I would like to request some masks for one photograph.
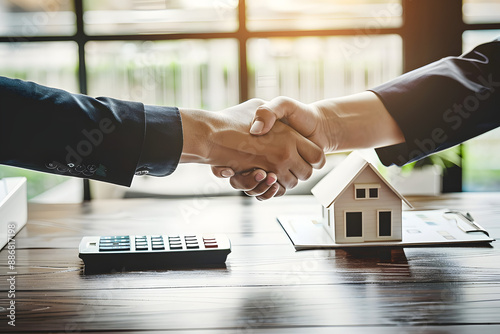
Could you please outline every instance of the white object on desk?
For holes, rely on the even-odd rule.
[[[410,211],[403,211],[402,228],[402,241],[397,241],[346,243],[336,243],[330,235],[325,231],[321,217],[315,218],[303,215],[289,216],[279,216],[278,220],[292,242],[296,250],[323,248],[372,247],[402,246],[439,246],[478,243],[488,243],[494,241],[488,234],[470,215],[444,209],[442,210]]]
[[[11,238],[27,223],[27,199],[26,178],[22,177],[14,177],[8,178],[0,179],[0,250],[8,243],[9,237]],[[10,229],[9,224],[15,224],[14,233],[10,233],[11,227]]]

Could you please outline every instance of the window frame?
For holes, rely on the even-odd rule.
[[[377,183],[372,183],[368,184],[354,184],[354,196],[355,200],[374,200],[379,199],[379,194],[380,194],[379,190],[381,187],[381,185]],[[377,196],[375,197],[371,197],[370,191],[374,189],[378,190],[377,191]],[[360,190],[364,190],[364,197],[359,197],[358,195],[358,191]]]

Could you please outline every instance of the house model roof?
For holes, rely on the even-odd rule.
[[[380,179],[404,202],[412,209],[412,206],[380,173],[376,168],[357,153],[353,152],[343,161],[314,186],[311,191],[313,194],[323,206],[328,208],[348,187],[365,168],[371,168]]]

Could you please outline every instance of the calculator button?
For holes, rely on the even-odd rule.
[[[147,250],[148,250],[148,247],[146,246],[136,246],[136,250],[140,251]]]
[[[174,245],[170,244],[169,248],[172,250],[181,249],[183,248],[182,245],[178,244],[180,245]]]
[[[102,251],[125,251],[130,250],[130,247],[128,246],[105,246],[101,247],[100,245],[99,250]]]
[[[198,244],[188,244],[185,246],[189,249],[197,249],[199,248]]]
[[[161,250],[165,249],[164,245],[153,245],[152,248],[154,250]]]
[[[130,247],[130,243],[100,243],[99,246],[102,247]]]
[[[101,239],[129,239],[129,236],[103,236],[101,237],[99,238]]]
[[[207,244],[206,242],[205,247],[206,248],[218,248],[218,244],[214,243],[209,243]]]

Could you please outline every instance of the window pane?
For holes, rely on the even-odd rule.
[[[359,28],[364,29],[366,34],[376,34],[378,29],[389,27],[398,27],[402,25],[402,9],[400,0],[358,0],[354,1],[340,0],[254,0],[246,2],[247,10],[247,28],[252,31],[267,30],[305,30],[328,29]]]
[[[72,0],[50,0],[40,1],[18,0],[0,0],[0,35],[23,36],[56,35],[70,35],[74,34],[76,30],[75,23],[75,17]]]
[[[127,100],[140,101],[147,104],[198,108],[213,110],[219,110],[239,103],[238,65],[237,46],[236,40],[190,40],[151,42],[89,42],[86,46],[88,81],[89,94],[93,96],[108,96]]]
[[[372,198],[378,198],[378,188],[370,188],[369,191],[369,197]]]
[[[105,0],[85,0],[84,5],[84,21],[86,33],[92,35],[108,34],[165,33],[200,32],[221,32],[236,31],[238,26],[237,21],[237,0],[213,1],[183,0],[122,1]]]
[[[402,45],[401,38],[396,35],[372,36],[360,35],[349,37],[324,37],[251,39],[248,43],[249,81],[250,96],[266,99],[271,99],[280,95],[288,96],[299,100],[305,104],[325,98],[337,97],[359,92],[387,81],[394,78],[402,73]]]
[[[463,173],[463,191],[500,191],[500,129],[496,129],[463,143],[463,154],[464,158],[462,163]],[[463,43],[464,51],[469,51],[475,46],[482,43],[490,41],[500,35],[500,30],[487,30],[485,31],[466,31],[463,36]]]
[[[16,78],[33,81],[38,83],[71,91],[77,93],[77,81],[76,74],[78,54],[76,44],[72,42],[61,42],[39,43],[31,42],[33,43],[4,43],[0,44],[0,75],[12,78]],[[65,177],[42,173],[4,166],[0,166],[0,178],[12,176],[24,176],[28,178],[28,197],[31,198],[56,185],[68,179]]]
[[[356,198],[358,199],[362,199],[366,198],[366,190],[364,189],[356,189]]]
[[[480,23],[493,23],[500,22],[500,0],[463,0],[463,18],[464,22],[469,24]]]
[[[391,231],[392,215],[391,211],[380,211],[379,214],[379,236],[391,236]]]
[[[346,237],[362,237],[362,213],[360,212],[347,212],[346,215]]]

